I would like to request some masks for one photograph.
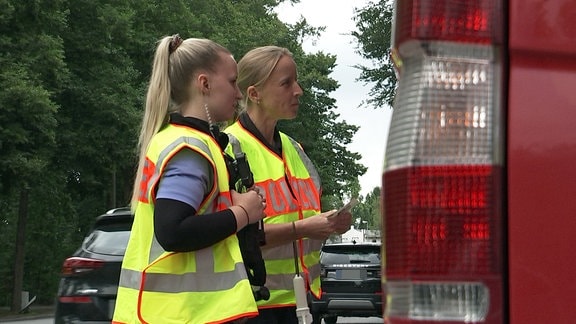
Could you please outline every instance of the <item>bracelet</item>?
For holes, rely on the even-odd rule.
[[[294,237],[295,240],[299,239],[298,238],[298,236],[296,230],[296,226],[294,221],[292,221],[292,230]]]
[[[247,211],[244,206],[240,205],[236,205],[239,207],[243,210],[246,216],[247,221],[247,225],[250,224],[250,219]]]

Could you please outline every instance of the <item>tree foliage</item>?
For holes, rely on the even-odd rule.
[[[0,108],[0,153],[2,157],[0,161],[0,190],[3,191],[28,184],[41,175],[48,162],[55,144],[56,112],[59,105],[52,99],[58,93],[67,74],[63,60],[63,47],[57,31],[63,28],[64,15],[58,9],[58,0],[49,5],[43,5],[36,3],[1,1],[0,5],[2,9],[0,17],[0,67]],[[21,19],[22,15],[28,19]]]
[[[381,191],[380,187],[375,187],[371,192],[366,195],[356,207],[354,207],[354,217],[356,218],[355,222],[358,228],[374,230],[379,230],[381,223],[381,211],[380,207],[381,203]]]
[[[373,84],[365,103],[375,108],[392,106],[397,81],[395,71],[390,59],[391,38],[392,24],[392,1],[388,0],[378,0],[374,2],[371,2],[365,7],[356,10],[354,18],[358,30],[352,32],[359,45],[358,53],[363,57],[371,62],[372,66],[356,65],[362,71],[359,80],[368,84]]]
[[[345,149],[358,127],[336,121],[335,100],[329,96],[339,85],[330,77],[336,58],[328,53],[308,54],[302,50],[302,39],[317,36],[321,29],[309,26],[304,19],[293,25],[282,23],[273,10],[282,0],[234,0],[220,1],[186,0],[114,1],[68,0],[0,0],[0,167],[0,261],[0,305],[9,305],[15,276],[12,264],[17,247],[25,251],[22,289],[37,295],[37,302],[48,304],[53,302],[62,261],[79,246],[95,216],[110,208],[126,205],[129,201],[136,164],[135,149],[155,44],[161,37],[178,33],[184,38],[193,37],[211,38],[229,48],[238,59],[249,50],[257,46],[273,44],[290,48],[299,67],[299,79],[304,90],[299,116],[296,120],[279,124],[280,128],[300,142],[318,168],[323,181],[325,209],[334,207],[342,200],[359,192],[358,176],[366,171],[359,162],[360,156]],[[28,194],[26,235],[24,243],[15,241],[18,220],[19,198],[23,189]]]
[[[40,199],[45,199],[48,203],[58,200],[49,196],[60,192],[54,187],[40,185],[59,177],[60,170],[52,168],[54,159],[54,152],[57,145],[57,116],[60,105],[56,99],[64,88],[69,75],[64,60],[64,46],[60,34],[65,30],[67,13],[62,1],[39,1],[27,2],[2,0],[0,4],[0,113],[0,204],[3,212],[0,218],[0,243],[6,251],[0,254],[0,275],[4,280],[0,283],[1,295],[0,300],[4,305],[8,304],[12,291],[30,288],[31,282],[25,275],[24,271],[40,272],[47,267],[55,266],[50,259],[58,250],[45,250],[44,242],[27,239],[25,235],[36,237],[36,227],[34,222],[38,219],[44,228],[57,218],[49,221],[41,218],[43,214],[32,214],[29,207],[34,205]],[[44,255],[50,260],[47,264],[40,263],[29,269],[22,266],[26,249],[32,255]],[[31,200],[19,198],[24,197],[28,198],[31,191],[37,192],[29,206],[21,204]],[[32,262],[34,258],[28,257],[26,261]],[[43,208],[51,208],[50,203]],[[18,300],[19,296],[14,296],[14,300]]]

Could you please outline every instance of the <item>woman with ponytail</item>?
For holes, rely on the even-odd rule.
[[[135,181],[131,207],[134,212],[134,223],[122,267],[113,323],[239,323],[258,314],[257,308],[243,262],[236,233],[249,224],[257,222],[264,217],[265,200],[255,191],[240,193],[230,189],[228,175],[223,150],[227,144],[227,136],[219,132],[216,123],[231,119],[242,96],[236,84],[237,64],[230,52],[224,47],[208,39],[183,39],[178,35],[163,37],[157,44],[146,100],[146,106],[139,139],[139,163]]]

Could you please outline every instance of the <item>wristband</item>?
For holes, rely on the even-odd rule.
[[[250,219],[247,211],[244,206],[240,205],[236,205],[239,207],[243,210],[246,216],[247,221],[247,225],[250,224]]]

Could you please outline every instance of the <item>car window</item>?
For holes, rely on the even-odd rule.
[[[322,251],[321,258],[321,263],[327,265],[333,264],[366,263],[380,263],[380,249],[377,247],[369,247],[369,248],[357,246],[351,246],[347,247],[339,246],[338,248],[332,247],[327,247]]]
[[[101,254],[116,255],[124,256],[130,234],[130,230],[129,226],[107,226],[93,230],[86,238],[84,242],[84,248],[88,251]]]
[[[324,264],[346,264],[350,262],[350,260],[349,256],[345,254],[333,253],[323,253],[322,256],[322,261],[320,261]]]

